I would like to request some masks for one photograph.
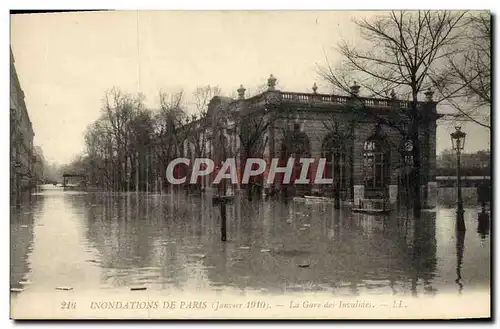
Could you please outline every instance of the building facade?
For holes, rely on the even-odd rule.
[[[210,102],[207,115],[212,131],[211,143],[208,147],[216,164],[222,163],[226,157],[237,157],[240,177],[245,159],[262,157],[269,164],[274,157],[280,159],[280,166],[285,167],[291,157],[294,161],[291,184],[281,184],[279,178],[268,184],[267,178],[268,170],[253,182],[262,188],[263,193],[273,193],[286,189],[288,195],[309,195],[332,196],[358,204],[365,199],[386,199],[392,204],[411,199],[410,175],[414,170],[412,153],[413,144],[406,134],[408,122],[406,113],[412,104],[408,101],[400,100],[393,94],[388,99],[366,98],[358,96],[360,87],[355,84],[351,87],[350,97],[318,93],[315,83],[311,93],[304,93],[280,91],[276,87],[276,79],[271,75],[268,81],[268,90],[251,98],[245,98],[245,90],[242,85],[238,90],[238,99],[216,96]],[[431,91],[426,91],[424,101],[417,103],[422,119],[419,124],[420,158],[420,192],[425,207],[434,207],[437,199],[436,172],[436,121],[439,117]],[[293,184],[294,179],[298,179],[303,165],[299,158],[312,158],[316,160],[309,165],[307,173],[310,184]],[[333,183],[315,184],[314,179],[318,174],[320,158],[325,159],[322,178],[333,178]]]
[[[11,202],[20,202],[23,194],[29,194],[35,183],[34,166],[35,162],[33,141],[34,137],[34,133],[31,121],[26,106],[24,93],[21,87],[16,70],[14,57],[11,50],[10,55],[10,180]]]

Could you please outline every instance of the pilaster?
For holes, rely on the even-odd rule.
[[[359,207],[361,199],[365,198],[364,197],[364,185],[354,185],[354,205]]]

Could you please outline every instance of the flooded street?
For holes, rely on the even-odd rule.
[[[123,290],[146,288],[150,291],[193,292],[234,290],[281,294],[293,291],[318,291],[341,295],[378,294],[417,295],[490,290],[490,238],[487,232],[477,233],[477,209],[466,209],[467,231],[463,240],[456,236],[454,223],[455,209],[438,209],[434,212],[425,212],[420,222],[414,222],[401,216],[379,217],[351,213],[348,209],[335,211],[330,204],[308,204],[292,202],[287,205],[273,201],[249,202],[244,200],[228,207],[228,242],[220,242],[220,215],[209,197],[168,195],[82,193],[50,188],[32,197],[32,203],[11,214],[11,288],[24,288],[24,292],[52,292],[58,287],[71,287],[74,291]]]

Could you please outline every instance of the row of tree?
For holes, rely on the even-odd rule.
[[[491,169],[491,155],[490,151],[482,150],[472,153],[461,153],[460,160],[462,168],[474,168],[483,170],[485,173],[489,173]],[[450,169],[456,169],[457,159],[456,151],[451,149],[444,149],[437,157],[437,168]]]
[[[188,112],[183,92],[169,94],[160,92],[158,107],[154,109],[146,108],[145,103],[145,97],[141,94],[136,95],[125,93],[115,88],[106,92],[103,101],[103,105],[100,117],[88,127],[85,136],[86,154],[74,161],[67,171],[84,172],[88,177],[90,184],[103,189],[116,191],[145,190],[151,191],[161,189],[163,184],[158,178],[162,177],[168,163],[180,154],[184,154],[184,142],[189,138],[194,140],[194,129],[188,129],[191,125],[206,116],[208,102],[216,95],[220,94],[220,88],[208,86],[197,88],[193,94],[195,101],[196,111],[193,115]]]

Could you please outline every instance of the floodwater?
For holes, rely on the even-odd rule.
[[[381,294],[417,296],[445,293],[460,294],[490,288],[490,236],[487,228],[478,228],[478,209],[466,209],[465,218],[467,230],[464,236],[455,232],[455,209],[443,208],[425,212],[420,220],[415,221],[402,214],[387,217],[352,214],[349,209],[334,210],[330,204],[291,202],[285,204],[275,201],[255,201],[250,203],[243,199],[227,207],[227,242],[220,242],[220,208],[213,207],[210,197],[175,195],[88,193],[64,191],[60,188],[48,187],[33,197],[31,202],[11,212],[11,287],[25,290],[14,295],[21,296],[27,292],[52,292],[58,287],[71,287],[73,291],[128,291],[132,288],[146,288],[150,291],[191,292],[257,291],[268,294],[285,294],[292,291],[325,292],[342,296]]]

